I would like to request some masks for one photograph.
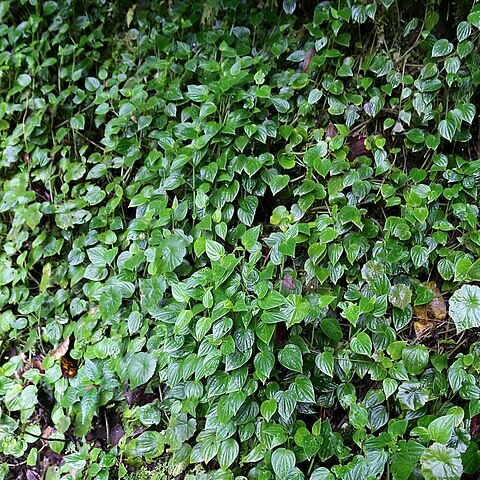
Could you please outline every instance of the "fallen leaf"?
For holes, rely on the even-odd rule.
[[[480,433],[480,415],[476,415],[471,418],[470,429],[470,433],[472,438],[473,438],[477,437]]]
[[[419,305],[414,307],[414,313],[415,317],[419,320],[442,321],[446,318],[447,314],[447,310],[446,305],[441,292],[437,286],[435,282],[430,282],[426,284],[427,288],[431,290],[435,297],[428,303],[424,305]]]
[[[74,359],[73,360],[67,352],[65,355],[61,357],[61,369],[64,376],[64,377],[71,378],[76,376],[78,369],[78,361]],[[90,388],[88,387],[94,387],[92,386],[88,386],[87,385],[86,390]]]
[[[285,275],[285,276],[282,281],[282,286],[286,288],[291,290],[295,290],[296,286],[294,281],[292,277],[289,275]]]
[[[47,426],[43,431],[41,436],[46,439],[48,439],[54,432],[55,431],[53,427],[49,426]]]
[[[427,285],[432,291],[434,293],[434,297],[431,302],[427,303],[427,313],[429,318],[439,321],[443,321],[447,316],[447,311],[446,304],[443,298],[442,294],[440,290],[434,282],[429,282]]]
[[[325,131],[325,137],[328,138],[333,138],[338,135],[338,131],[334,124],[330,121],[329,122]]]
[[[67,353],[69,347],[70,341],[69,337],[67,337],[64,341],[59,344],[56,349],[53,350],[50,354],[50,355],[54,360],[58,360],[62,357]]]
[[[414,328],[417,336],[423,336],[427,334],[436,327],[436,323],[444,320],[447,315],[446,305],[441,292],[436,283],[432,281],[426,284],[427,288],[431,290],[435,297],[428,303],[423,305],[418,305],[414,307],[414,316],[416,317],[416,321],[414,321]]]
[[[397,121],[394,126],[392,130],[392,131],[394,134],[403,132],[404,130],[404,128],[401,122],[399,121]]]
[[[283,345],[286,341],[288,338],[288,331],[286,327],[285,323],[281,322],[276,324],[275,332],[274,336],[276,345]]]
[[[26,480],[40,480],[41,478],[40,474],[30,469],[29,468],[26,472]]]
[[[304,73],[308,73],[310,63],[316,52],[315,48],[312,48],[306,53],[305,58],[303,64],[303,71]]]
[[[414,329],[417,336],[417,337],[424,336],[430,332],[435,326],[435,323],[431,321],[425,320],[419,320],[414,322]]]
[[[350,137],[348,140],[349,151],[348,155],[348,159],[351,161],[358,157],[363,155],[367,155],[369,152],[366,147],[365,143],[366,137],[362,136],[360,137]]]
[[[121,439],[125,434],[125,432],[123,428],[120,424],[116,424],[112,429],[110,433],[110,444],[113,446],[117,445]]]

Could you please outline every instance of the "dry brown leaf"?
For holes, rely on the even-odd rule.
[[[365,143],[366,137],[362,136],[354,137],[349,137],[348,142],[349,149],[348,158],[351,161],[355,159],[360,156],[367,155],[369,152],[366,147]]]
[[[414,327],[417,337],[421,336],[425,336],[427,334],[435,327],[435,323],[431,321],[425,320],[419,320],[414,322]]]
[[[327,127],[326,126],[325,137],[328,138],[334,138],[338,133],[338,131],[334,124],[330,121],[329,120]]]
[[[312,48],[306,53],[305,58],[303,64],[303,71],[304,73],[308,73],[309,69],[309,66],[312,59],[315,55],[316,54],[316,50],[313,48]]]
[[[471,418],[470,433],[472,438],[474,438],[480,435],[480,415],[476,415]]]
[[[61,357],[61,369],[64,376],[64,377],[71,378],[76,376],[77,375],[78,367],[78,361],[74,359],[72,359],[68,353]]]
[[[428,317],[427,304],[423,305],[420,305],[414,306],[414,316],[421,321],[429,320],[428,319]]]
[[[43,360],[43,358],[41,355],[37,355],[33,357],[32,362],[33,368],[34,368],[38,369],[41,373],[45,373],[45,371],[42,364]]]
[[[419,305],[414,307],[414,315],[416,319],[414,322],[414,328],[417,336],[424,336],[430,333],[435,328],[437,323],[445,320],[447,313],[446,305],[440,290],[434,281],[425,284],[434,294],[434,298],[428,303],[424,305]]]
[[[68,350],[70,342],[69,337],[67,337],[64,341],[59,344],[56,349],[53,350],[50,354],[50,355],[54,360],[58,360],[66,354]]]
[[[47,426],[43,431],[41,436],[45,439],[51,438],[50,437],[54,432],[55,431],[53,427],[49,426]]]
[[[427,305],[427,311],[429,318],[434,320],[441,321],[445,320],[447,316],[447,311],[446,304],[443,298],[442,294],[440,290],[434,282],[430,282],[427,284],[434,294],[434,298]]]
[[[415,306],[414,309],[414,313],[415,317],[419,320],[430,321],[442,321],[446,319],[447,313],[446,305],[441,292],[434,281],[425,284],[433,293],[434,297],[428,304]]]

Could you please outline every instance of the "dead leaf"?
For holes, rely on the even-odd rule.
[[[414,322],[414,328],[417,336],[423,336],[427,334],[435,328],[437,323],[445,320],[447,313],[446,305],[440,290],[434,281],[426,283],[426,287],[430,289],[434,295],[434,297],[429,303],[422,305],[414,306],[414,315],[416,319]]]
[[[471,437],[474,438],[480,435],[480,415],[476,415],[471,418],[470,431]]]
[[[427,313],[430,319],[441,321],[445,320],[447,316],[447,311],[446,304],[443,298],[442,294],[440,290],[437,286],[435,282],[429,282],[427,285],[432,291],[434,293],[434,297],[431,302],[427,303]]]
[[[330,121],[329,122],[326,128],[325,135],[326,138],[333,138],[338,135],[338,131],[334,124]]]
[[[404,128],[401,122],[399,121],[397,121],[394,126],[392,130],[392,131],[394,134],[403,132],[404,130]]]
[[[41,479],[41,475],[33,470],[29,468],[26,472],[25,477],[26,475],[26,480],[39,480]]]
[[[75,377],[77,375],[78,367],[78,362],[76,359],[72,359],[70,355],[67,352],[65,355],[61,357],[61,369],[64,376],[64,377],[69,378]],[[88,388],[87,386],[86,389]]]
[[[66,354],[68,350],[70,342],[69,337],[67,337],[64,341],[59,344],[56,349],[53,350],[50,354],[50,355],[54,360],[58,360]]]
[[[349,148],[348,159],[351,161],[362,155],[367,155],[369,152],[366,147],[365,142],[366,138],[365,136],[355,137],[353,136],[348,139],[348,144]]]
[[[55,431],[53,427],[49,426],[47,426],[43,431],[41,436],[45,439],[51,438],[50,437],[54,432]]]
[[[447,310],[446,305],[440,290],[434,281],[433,281],[426,284],[426,287],[431,290],[435,297],[428,303],[424,305],[419,305],[414,307],[414,313],[415,317],[419,320],[438,321],[444,321],[447,315]]]
[[[283,287],[291,290],[295,290],[296,289],[296,285],[294,280],[293,279],[290,275],[285,275],[282,281],[282,285]]]
[[[418,337],[427,335],[430,331],[432,331],[435,326],[435,323],[427,320],[419,320],[414,322],[414,329],[417,336]]]
[[[310,63],[316,52],[315,48],[312,48],[306,53],[305,58],[303,64],[303,71],[304,73],[308,73]]]
[[[127,12],[126,17],[127,28],[129,28],[131,23],[133,19],[136,8],[136,4],[132,5]]]
[[[123,436],[125,436],[125,432],[123,428],[120,424],[116,424],[112,429],[110,433],[110,444],[113,446],[117,445]]]
[[[40,371],[41,374],[45,373],[45,371],[42,364],[43,360],[43,357],[39,355],[37,355],[33,357],[32,362],[32,366]]]

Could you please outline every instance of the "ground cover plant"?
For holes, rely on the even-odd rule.
[[[476,479],[480,473],[480,234],[478,230],[480,173],[480,132],[477,112],[480,78],[480,6],[471,1],[343,0],[314,2],[230,0],[151,2],[6,0],[0,8],[0,478],[62,480],[85,479],[185,479],[437,480]]]

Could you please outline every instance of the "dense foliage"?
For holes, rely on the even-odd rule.
[[[133,478],[135,468],[162,465],[150,478],[226,479],[319,480],[452,480],[479,475],[480,391],[480,236],[479,227],[480,133],[476,109],[480,80],[480,6],[470,1],[339,0],[297,3],[293,0],[139,2],[6,0],[0,4],[0,477],[55,480]]]

